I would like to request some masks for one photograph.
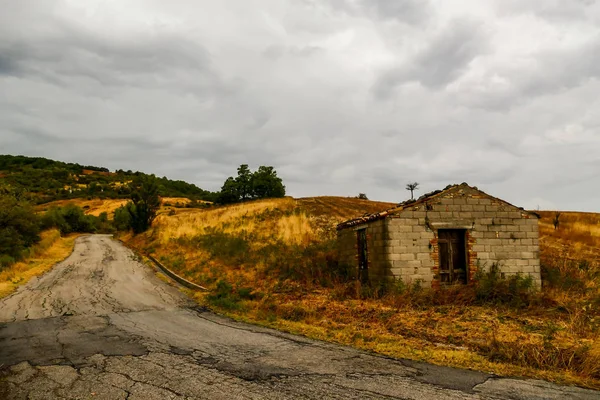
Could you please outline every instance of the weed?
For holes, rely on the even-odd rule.
[[[501,272],[500,267],[497,263],[493,263],[486,272],[484,267],[478,269],[475,278],[475,284],[476,298],[480,303],[507,304],[518,308],[529,304],[532,298],[533,292],[533,281],[530,275],[524,277],[519,274],[504,277]]]

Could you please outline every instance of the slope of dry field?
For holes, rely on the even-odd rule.
[[[59,200],[38,205],[36,209],[37,212],[43,212],[52,207],[63,207],[69,204],[73,204],[84,209],[85,214],[97,216],[104,212],[108,213],[109,218],[112,218],[116,209],[126,204],[130,200],[126,199],[101,199],[97,198],[91,199],[77,198],[79,199]],[[187,198],[166,197],[162,198],[161,197],[162,205],[160,212],[165,212],[172,208],[175,209],[183,207],[191,202],[191,200]]]
[[[349,218],[390,208],[395,205],[348,198],[319,197],[298,199],[287,198],[263,200],[234,205],[159,215],[150,232],[134,237],[123,237],[129,244],[156,257],[186,278],[214,290],[208,295],[196,294],[198,301],[233,317],[317,338],[351,345],[392,356],[422,360],[439,364],[494,372],[503,375],[519,375],[600,388],[600,304],[597,229],[598,215],[564,214],[559,230],[549,229],[545,212],[540,222],[542,256],[546,278],[544,290],[518,307],[472,301],[473,288],[435,292],[415,287],[401,287],[383,295],[343,279],[343,272],[335,262],[335,224]],[[568,253],[561,252],[566,245]]]

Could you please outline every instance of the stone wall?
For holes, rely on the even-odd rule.
[[[339,254],[341,263],[351,266],[355,277],[358,275],[358,250],[357,229],[366,228],[367,242],[369,279],[375,281],[382,279],[389,274],[390,265],[387,258],[387,252],[384,244],[384,240],[387,236],[387,220],[377,220],[364,225],[340,230],[337,232],[338,238]]]
[[[433,197],[426,202],[407,207],[402,211],[385,219],[389,238],[383,243],[391,266],[388,275],[400,277],[407,283],[421,280],[424,286],[439,286],[438,276],[439,258],[437,243],[437,229],[466,229],[468,274],[469,278],[473,278],[478,268],[488,268],[494,263],[499,264],[501,271],[506,275],[519,273],[532,276],[536,285],[541,286],[539,255],[539,238],[538,221],[535,216],[499,200],[490,197],[472,188],[460,186],[447,192]]]

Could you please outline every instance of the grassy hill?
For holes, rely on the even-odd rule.
[[[130,194],[128,183],[138,176],[147,174],[136,172],[119,170],[111,172],[105,167],[86,166],[74,163],[66,163],[39,157],[0,155],[0,183],[6,183],[19,190],[26,192],[35,203],[41,203],[59,200],[83,198],[99,198],[110,199],[127,198]],[[195,185],[179,180],[171,180],[164,177],[159,179],[160,196],[175,197],[184,197],[197,200],[213,200],[215,194],[200,188]]]
[[[439,364],[490,371],[500,374],[533,377],[600,388],[600,214],[568,212],[562,213],[558,230],[553,227],[554,211],[539,212],[543,291],[528,294],[519,306],[478,299],[475,285],[438,291],[398,283],[391,287],[364,286],[347,278],[347,266],[338,264],[335,225],[353,217],[388,209],[396,204],[351,198],[325,196],[295,199],[290,197],[252,201],[225,206],[210,204],[205,208],[195,208],[198,199],[210,200],[214,195],[188,183],[160,178],[161,209],[150,230],[142,234],[122,233],[121,237],[131,246],[154,256],[185,278],[212,289],[210,293],[192,293],[199,302],[233,317],[279,329],[371,350],[387,355],[427,361]],[[129,195],[128,182],[141,173],[70,164],[39,158],[0,156],[0,181],[20,190],[37,202],[36,213],[69,203],[82,207],[89,220],[105,212],[110,217]],[[62,238],[55,229],[42,233],[42,241],[26,251],[28,256],[0,273],[0,296],[10,292],[27,277],[47,270],[55,259],[67,252],[74,237]]]
[[[533,296],[525,307],[515,308],[507,305],[473,302],[468,287],[439,293],[410,286],[382,294],[343,279],[344,271],[336,264],[335,225],[349,218],[390,208],[394,204],[339,197],[319,197],[295,199],[287,197],[204,209],[181,209],[160,215],[149,232],[136,236],[127,235],[123,238],[132,246],[152,254],[185,278],[212,289],[210,294],[195,293],[197,300],[233,317],[316,338],[355,346],[392,356],[423,360],[440,364],[491,371],[501,374],[527,376],[600,388],[600,278],[598,225],[600,214],[564,213],[557,231],[551,225],[552,212],[541,212],[540,229],[545,288]]]

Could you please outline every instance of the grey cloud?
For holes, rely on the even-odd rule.
[[[402,22],[413,24],[417,24],[421,23],[429,18],[431,14],[431,10],[428,1],[408,0],[363,0],[362,4],[364,8],[373,10],[378,17],[382,19],[393,19]]]
[[[4,153],[17,153],[116,168],[138,170],[190,181],[213,191],[242,164],[275,166],[292,196],[353,195],[364,192],[372,199],[399,201],[407,198],[406,181],[420,181],[423,192],[466,181],[519,205],[555,204],[559,207],[597,210],[597,189],[591,190],[589,183],[598,172],[600,144],[595,138],[599,120],[600,99],[598,19],[600,15],[595,6],[585,7],[586,17],[573,10],[566,19],[554,18],[536,6],[533,11],[508,11],[482,3],[477,9],[467,9],[463,2],[443,1],[443,7],[415,1],[284,1],[274,4],[260,0],[228,3],[185,1],[177,2],[104,2],[102,7],[88,11],[89,2],[18,2],[0,14],[0,147]],[[566,39],[555,44],[542,40],[527,40],[529,34],[538,38],[547,32]],[[565,182],[577,175],[566,194],[553,181]],[[577,125],[582,131],[560,131]]]
[[[470,20],[453,20],[436,36],[424,50],[417,54],[414,58],[406,60],[399,66],[384,73],[377,79],[373,87],[373,92],[376,97],[383,99],[388,98],[397,86],[410,82],[417,82],[429,88],[436,89],[451,83],[463,73],[470,62],[475,58],[488,50],[487,35],[480,23]]]
[[[527,57],[525,62],[518,62],[488,69],[486,74],[474,81],[469,79],[459,84],[454,92],[460,101],[469,106],[495,111],[505,111],[512,108],[518,107],[532,99],[567,91],[585,84],[591,79],[600,79],[600,35],[596,35],[589,41],[577,47],[566,49],[556,49],[540,51]],[[494,85],[494,79],[503,81],[502,85]]]
[[[308,45],[306,46],[294,46],[274,45],[270,45],[264,50],[262,54],[267,58],[271,60],[276,60],[286,55],[289,55],[302,58],[311,56],[323,50],[323,49],[317,46]]]
[[[560,0],[537,2],[525,2],[517,0],[498,0],[496,6],[501,13],[512,14],[523,14],[527,13],[535,15],[547,20],[560,22],[579,21],[594,17],[594,7],[597,11],[599,5],[596,0]]]
[[[329,0],[328,3],[335,9],[353,16],[367,16],[381,20],[394,20],[398,22],[410,25],[417,25],[422,24],[428,20],[432,15],[432,8],[428,0],[361,0],[357,1],[341,0]]]

